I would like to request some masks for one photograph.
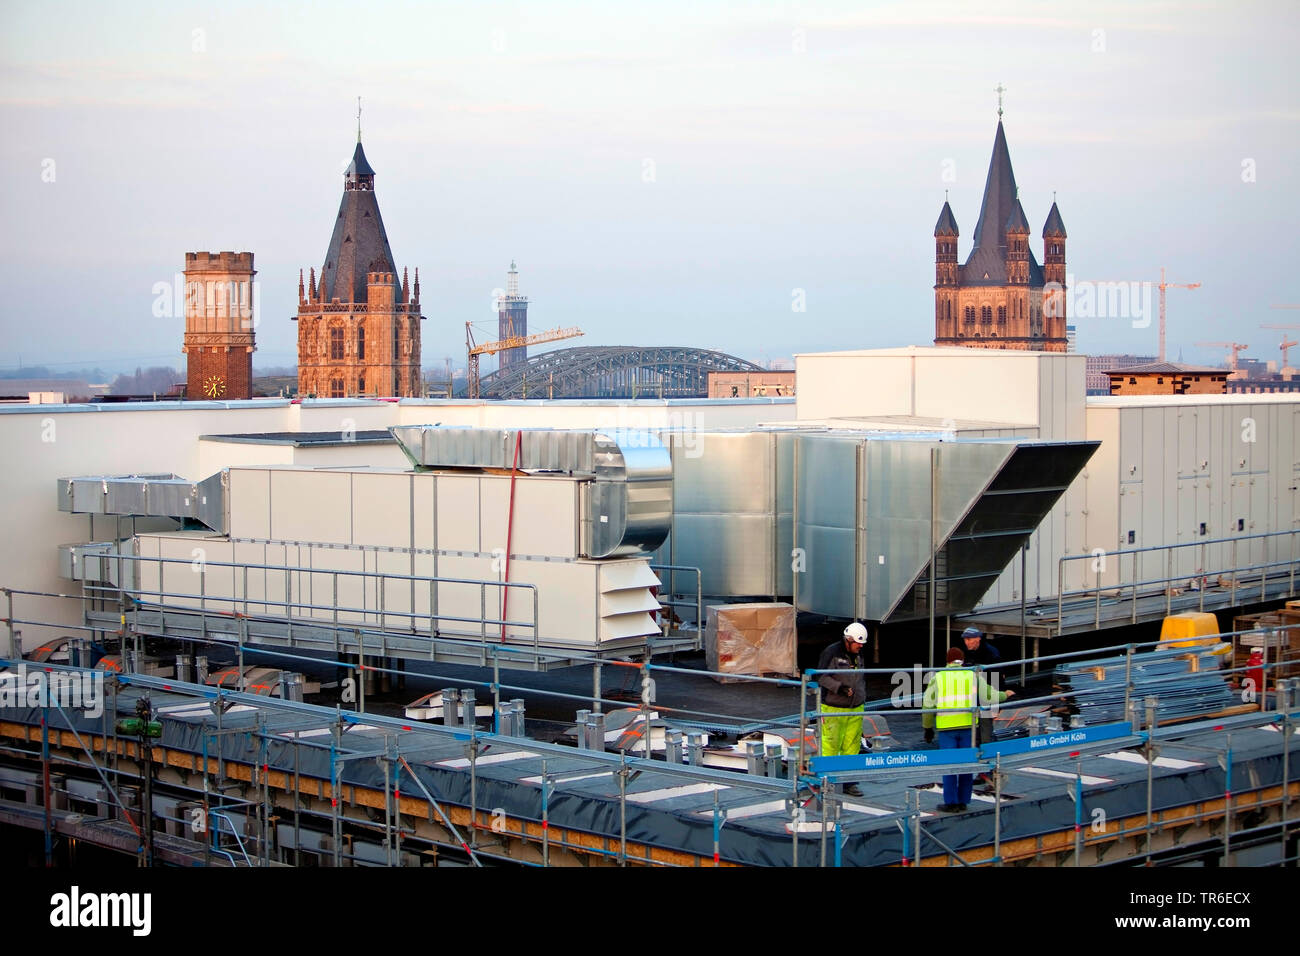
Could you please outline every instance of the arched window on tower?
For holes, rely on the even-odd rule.
[[[344,333],[342,328],[331,328],[329,332],[330,340],[330,354],[329,356],[331,360],[342,360],[344,357]]]
[[[992,320],[992,306],[981,306],[981,323],[985,325],[991,324]]]
[[[975,322],[975,308],[971,306],[965,307],[965,323],[972,326]]]
[[[358,361],[365,361],[365,330],[364,326],[359,326],[357,330],[357,357]]]
[[[997,310],[997,321],[1000,326],[1005,326],[1007,319],[1007,310],[1005,305],[1000,305]]]

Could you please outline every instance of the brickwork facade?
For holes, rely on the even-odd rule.
[[[185,274],[185,330],[182,350],[187,359],[186,397],[192,399],[252,399],[252,354],[255,350],[254,284],[253,254],[249,252],[186,252]]]
[[[935,301],[935,345],[944,346],[1064,352],[1068,350],[1066,304],[1065,228],[1054,201],[1043,230],[1043,263],[1040,267],[1030,248],[1030,230],[1018,195],[1002,125],[999,121],[973,248],[964,265],[958,262],[959,230],[950,206],[945,200],[934,234],[936,244]]]
[[[420,273],[416,269],[413,287],[405,270],[399,279],[374,192],[374,176],[358,140],[353,159],[346,172],[343,197],[320,278],[313,267],[305,281],[300,271],[298,322],[298,395],[318,397],[421,397]]]

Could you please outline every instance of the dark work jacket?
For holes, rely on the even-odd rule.
[[[863,705],[866,695],[866,680],[864,674],[819,674],[818,682],[822,689],[822,703],[834,707],[859,707]],[[861,653],[851,655],[842,639],[825,648],[816,666],[818,670],[860,669],[865,667]],[[845,691],[852,687],[852,697],[848,696]]]
[[[974,653],[966,650],[964,641],[959,641],[954,646],[962,651],[967,665],[979,665],[986,668],[1001,662],[1001,656],[997,649],[990,644],[987,638],[984,638]]]

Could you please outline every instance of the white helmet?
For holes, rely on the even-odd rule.
[[[860,622],[854,621],[845,628],[843,633],[845,637],[852,640],[856,643],[863,644],[867,643],[868,633],[866,627]]]

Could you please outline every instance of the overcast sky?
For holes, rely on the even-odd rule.
[[[1194,342],[1233,339],[1251,344],[1248,356],[1274,360],[1280,335],[1259,325],[1300,321],[1295,283],[1300,180],[1300,97],[1295,52],[1300,6],[1295,3],[721,2],[229,3],[3,3],[0,27],[0,216],[0,365],[179,365],[183,318],[155,316],[155,283],[172,281],[189,250],[252,250],[261,287],[257,366],[295,362],[298,269],[322,265],[356,133],[356,96],[363,97],[362,134],[397,266],[421,268],[425,366],[464,355],[464,321],[492,329],[491,295],[515,257],[534,330],[576,324],[588,333],[578,344],[671,344],[717,348],[760,361],[823,349],[930,344],[933,336],[933,227],[947,188],[968,254],[997,121],[997,84],[1005,84],[1005,128],[1036,255],[1054,191],[1068,230],[1067,269],[1078,279],[1157,279],[1204,284],[1169,293],[1170,358],[1217,362],[1224,351]],[[1155,353],[1157,323],[1117,316],[1075,318],[1080,351]]]

